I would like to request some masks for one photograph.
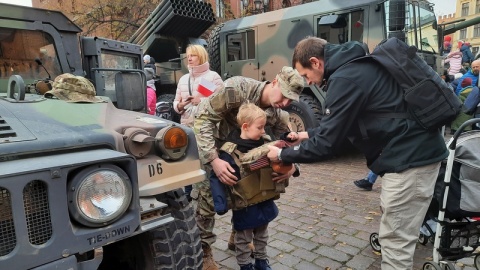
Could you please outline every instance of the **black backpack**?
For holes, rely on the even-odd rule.
[[[462,103],[460,100],[441,77],[422,59],[417,54],[417,48],[414,46],[408,46],[405,42],[393,37],[382,41],[374,50],[371,54],[357,59],[367,58],[372,58],[383,66],[401,86],[404,91],[404,99],[407,104],[408,113],[402,115],[401,113],[383,113],[377,114],[381,117],[404,118],[409,118],[413,119],[426,129],[437,129],[453,121],[462,109]]]

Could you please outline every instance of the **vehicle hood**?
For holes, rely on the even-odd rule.
[[[118,151],[125,152],[123,141],[123,131],[128,127],[139,127],[154,133],[161,126],[165,126],[170,122],[159,118],[141,113],[117,109],[111,102],[97,103],[69,103],[61,100],[41,99],[37,102],[12,102],[0,98],[0,158],[20,154],[27,154],[44,153],[50,151],[74,151],[79,148],[110,148]]]

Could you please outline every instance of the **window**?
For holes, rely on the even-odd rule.
[[[479,47],[472,47],[472,53],[475,57],[477,55],[479,51]]]
[[[475,11],[476,14],[480,13],[480,0],[476,0],[476,10],[475,8],[476,12]]]
[[[44,32],[40,31],[25,30],[6,28],[0,27],[0,60],[1,66],[0,75],[0,79],[7,79],[12,75],[20,75],[25,80],[45,79],[51,75],[51,80],[62,73],[53,39],[50,35]],[[40,60],[50,75],[35,62],[36,57]]]
[[[317,33],[318,37],[326,40],[332,43],[337,43],[341,44],[350,41],[357,41],[362,42],[363,40],[364,21],[363,16],[363,11],[355,11],[355,12],[343,14],[340,14],[338,18],[335,22],[328,22],[330,20],[326,19],[324,20],[328,23],[324,24],[318,24]],[[319,22],[325,21],[320,18],[318,18]]]
[[[463,3],[462,5],[461,16],[468,16],[469,10],[469,3]]]
[[[227,45],[228,61],[235,61],[251,59],[255,59],[255,31],[249,31],[233,34],[227,36]]]
[[[466,39],[467,34],[466,31],[467,33],[466,29],[462,29],[461,31],[460,29],[460,37],[458,37],[462,40]]]
[[[480,24],[476,24],[475,26],[474,24],[474,31],[473,36],[476,37],[480,37]]]

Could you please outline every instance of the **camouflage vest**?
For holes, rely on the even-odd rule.
[[[219,149],[231,155],[235,162],[240,169],[240,173],[241,179],[233,186],[227,186],[228,193],[229,209],[238,210],[271,199],[276,199],[280,198],[280,193],[285,193],[285,188],[288,184],[288,181],[280,183],[272,181],[271,175],[273,171],[272,167],[270,166],[266,155],[268,151],[267,145],[274,143],[269,143],[253,149],[246,153],[242,153],[236,149],[237,145],[228,141]],[[257,169],[252,169],[252,164],[263,159],[264,165]]]

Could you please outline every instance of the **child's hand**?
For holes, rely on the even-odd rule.
[[[297,132],[291,132],[287,135],[287,139],[292,142],[298,140],[299,136]]]

